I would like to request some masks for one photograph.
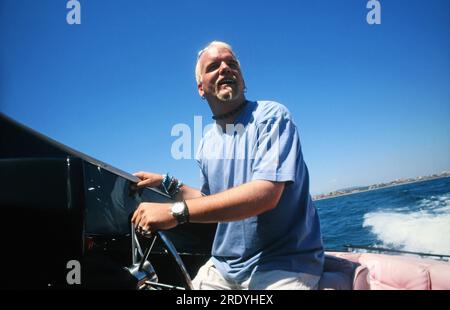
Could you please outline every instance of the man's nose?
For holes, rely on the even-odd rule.
[[[220,74],[225,73],[231,72],[231,69],[226,62],[222,61],[221,63],[219,72]]]

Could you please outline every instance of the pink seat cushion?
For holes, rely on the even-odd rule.
[[[387,290],[392,289],[433,290],[450,290],[450,263],[429,259],[407,256],[379,254],[363,253],[358,254],[342,252],[327,252],[325,262],[324,275],[319,286],[323,289],[347,289],[348,278],[353,279],[353,290]]]
[[[368,276],[369,278],[369,271],[367,267],[365,266],[358,266],[355,272],[353,283],[353,290],[370,290],[370,286]]]
[[[369,271],[368,278],[370,289],[401,289],[424,290],[429,290],[431,286],[430,276],[426,265],[421,264],[419,259],[410,257],[387,255],[365,254],[360,257],[360,263],[368,268]]]
[[[450,290],[450,264],[441,262],[434,262],[430,265],[429,270],[431,280],[432,278],[431,289],[436,290]]]

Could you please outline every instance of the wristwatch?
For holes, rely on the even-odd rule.
[[[188,207],[185,201],[184,200],[181,202],[176,202],[172,205],[171,209],[171,213],[173,217],[177,220],[178,224],[190,223],[189,222],[189,212]]]

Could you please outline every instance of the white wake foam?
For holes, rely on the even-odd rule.
[[[385,247],[394,247],[398,249],[428,253],[450,255],[450,193],[444,195],[431,197],[428,199],[423,199],[419,204],[419,210],[407,213],[398,210],[390,211],[380,211],[368,213],[364,215],[363,227],[369,227]]]

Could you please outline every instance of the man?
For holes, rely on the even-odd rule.
[[[211,258],[199,271],[192,284],[198,289],[317,289],[323,266],[323,250],[318,216],[309,194],[309,175],[302,156],[298,132],[289,112],[285,107],[275,102],[265,101],[252,102],[245,99],[245,85],[239,62],[230,46],[223,42],[213,41],[199,53],[196,68],[196,76],[199,95],[209,103],[216,125],[207,132],[200,143],[197,158],[202,174],[202,190],[197,190],[181,184],[175,179],[151,173],[140,172],[135,174],[142,180],[137,186],[162,186],[165,190],[172,193],[179,203],[169,204],[141,203],[131,220],[141,232],[169,229],[187,221],[198,223],[218,222]]]

